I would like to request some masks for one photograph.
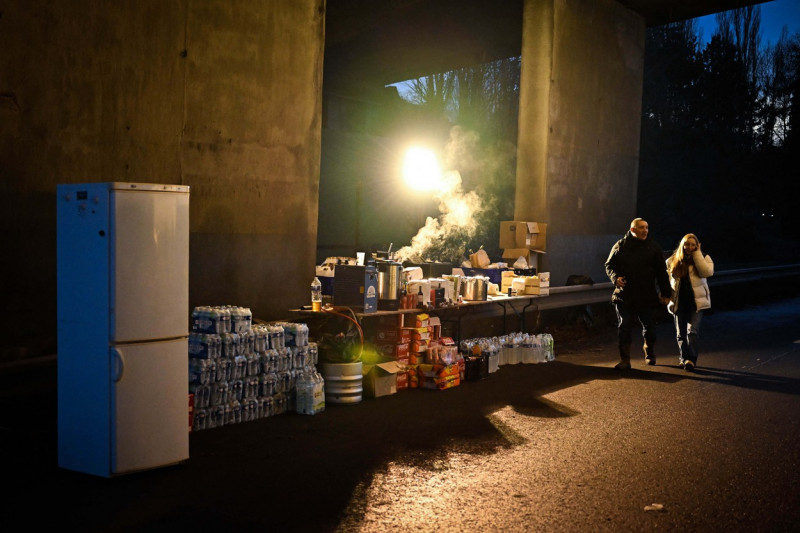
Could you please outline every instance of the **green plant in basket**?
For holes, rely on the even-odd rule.
[[[361,340],[357,331],[354,327],[355,336],[350,331],[344,332],[333,333],[327,332],[322,334],[321,338],[318,343],[319,355],[320,361],[326,363],[351,363],[360,361],[362,354],[362,347]]]

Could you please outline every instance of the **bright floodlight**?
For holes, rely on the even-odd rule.
[[[422,191],[429,190],[438,190],[441,185],[441,172],[436,158],[433,152],[429,150],[421,148],[410,148],[407,152],[405,157],[403,174],[408,185],[413,189]]]

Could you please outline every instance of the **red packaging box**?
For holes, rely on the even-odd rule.
[[[406,328],[386,328],[382,327],[377,329],[375,336],[376,342],[401,344],[411,342],[411,332]]]
[[[407,389],[409,385],[408,384],[408,371],[397,372],[397,379],[396,388],[399,392],[399,390]]]
[[[394,343],[385,343],[377,342],[376,346],[382,355],[396,359],[407,358],[409,353],[410,346],[409,343],[396,344]]]

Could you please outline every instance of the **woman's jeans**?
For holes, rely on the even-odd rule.
[[[677,342],[679,348],[681,361],[690,361],[696,364],[698,356],[698,347],[697,342],[699,334],[702,315],[702,311],[696,311],[682,312],[680,310],[674,316],[674,321],[676,330]]]

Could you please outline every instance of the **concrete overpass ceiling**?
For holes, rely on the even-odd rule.
[[[326,10],[326,39],[324,63],[324,82],[326,91],[348,88],[348,92],[361,87],[377,87],[434,73],[519,55],[521,46],[523,0],[328,0]],[[650,27],[763,2],[749,0],[616,0],[622,5],[642,15]]]

